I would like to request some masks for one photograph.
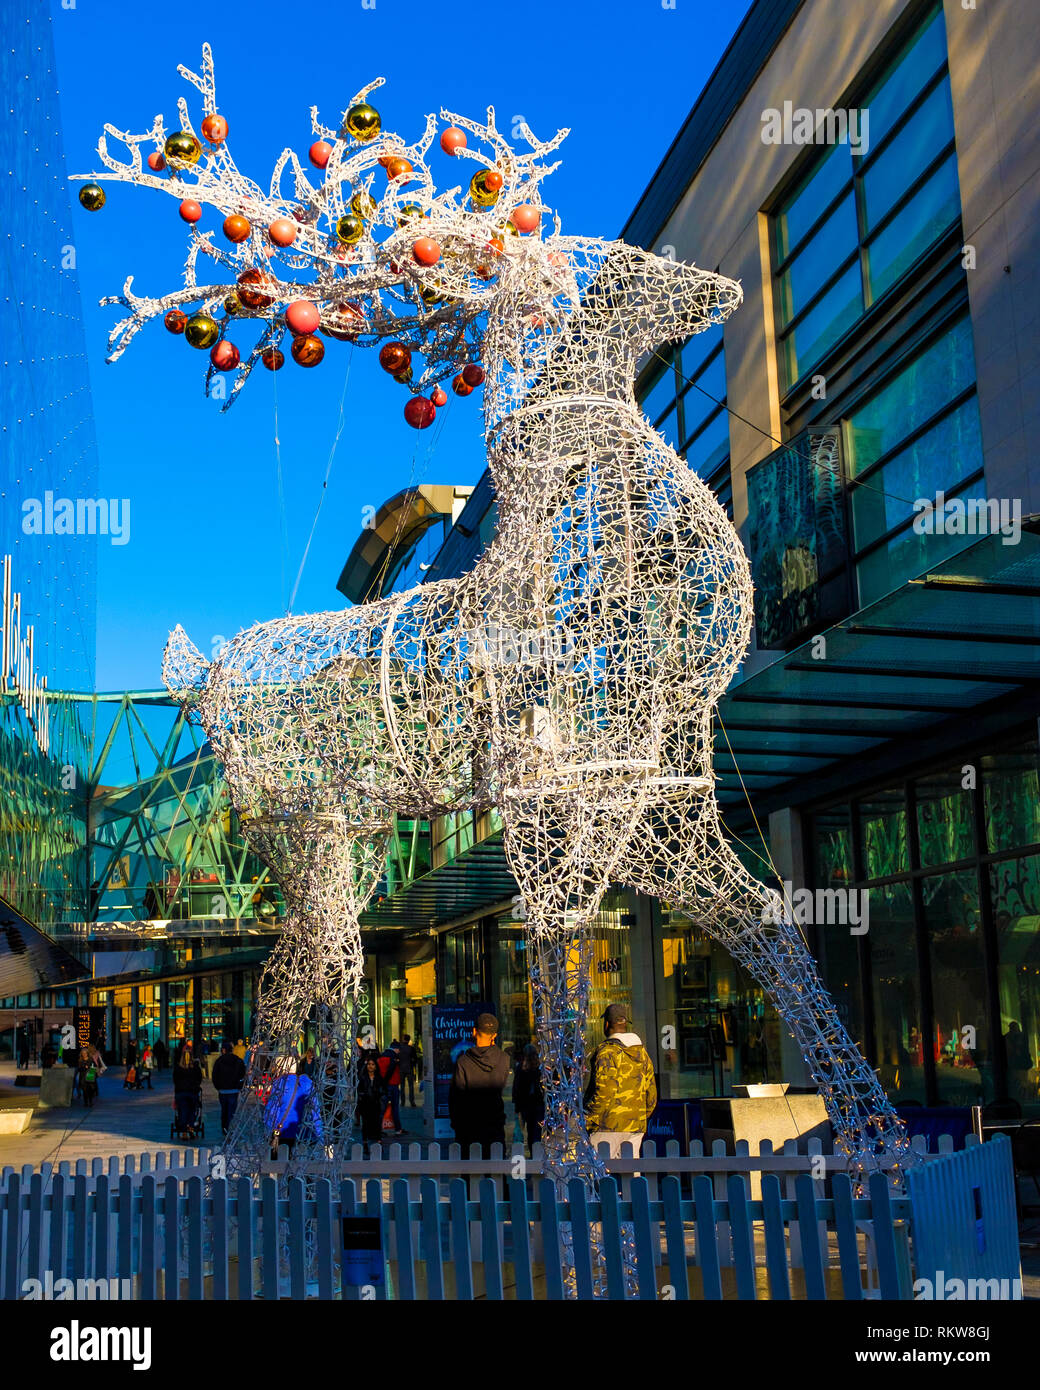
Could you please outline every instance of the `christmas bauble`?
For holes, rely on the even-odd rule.
[[[201,127],[202,133],[206,140],[213,144],[220,144],[226,139],[229,129],[227,120],[222,116],[216,113],[212,113],[203,120]]]
[[[193,165],[198,161],[201,155],[201,145],[194,135],[186,131],[180,131],[169,136],[165,143],[164,149],[165,157],[169,163],[177,165]]]
[[[235,316],[241,313],[243,309],[242,303],[238,294],[234,292],[230,292],[224,299],[223,304],[226,314],[231,317]]]
[[[309,161],[316,167],[322,169],[326,168],[333,151],[333,146],[326,141],[316,141],[311,146],[308,152]]]
[[[519,232],[526,234],[534,231],[539,226],[541,213],[536,207],[530,204],[523,204],[515,207],[511,215],[511,221]]]
[[[286,218],[281,218],[273,221],[268,228],[268,237],[273,244],[280,247],[287,247],[293,243],[297,234],[297,227],[296,223]]]
[[[405,174],[413,172],[413,166],[410,161],[403,157],[398,156],[390,159],[385,166],[388,179],[398,178]]]
[[[354,213],[346,213],[336,221],[336,238],[345,245],[355,245],[362,237],[364,233],[364,223],[361,217]]]
[[[370,194],[364,190],[360,190],[351,197],[350,206],[352,212],[363,219],[371,219],[377,211],[377,204]]]
[[[160,172],[166,169],[166,162],[162,153],[158,151],[154,151],[148,155],[147,160],[148,167],[154,172]]]
[[[181,310],[177,308],[172,308],[164,315],[164,325],[168,331],[174,334],[183,334],[189,317]]]
[[[424,216],[423,210],[419,204],[409,202],[402,205],[399,210],[396,224],[400,227],[404,226],[408,222]]]
[[[465,384],[472,388],[476,388],[484,383],[486,376],[484,369],[477,364],[471,363],[463,367],[461,375]]]
[[[294,338],[291,348],[291,355],[298,365],[305,367],[312,367],[317,365],[322,361],[325,351],[324,346],[320,339],[312,335],[305,335]]]
[[[446,392],[438,385],[431,394],[431,399],[434,405],[438,407],[444,406],[447,402],[448,398]]]
[[[407,384],[411,382],[413,378],[413,370],[410,364],[405,366],[402,370],[394,374],[394,380],[402,384]]]
[[[179,212],[181,219],[190,224],[196,223],[201,219],[203,212],[201,205],[194,200],[186,199],[181,202],[179,206]]]
[[[362,142],[366,142],[374,138],[379,134],[381,127],[381,119],[378,111],[364,101],[348,110],[345,123],[346,128],[356,139]]]
[[[226,238],[233,243],[240,243],[248,239],[251,231],[251,224],[244,216],[233,214],[227,217],[223,224],[223,232]]]
[[[366,319],[362,308],[357,302],[350,301],[336,304],[333,309],[327,311],[320,330],[327,335],[342,341],[354,341],[365,326]]]
[[[411,360],[411,351],[402,343],[395,341],[385,344],[380,351],[379,356],[380,366],[391,375],[396,375],[409,365]]]
[[[278,348],[268,347],[261,354],[261,361],[265,368],[272,371],[278,371],[284,364],[285,359],[283,353]]]
[[[233,370],[239,365],[240,357],[238,348],[232,343],[225,339],[216,343],[211,350],[210,355],[211,364],[219,371],[228,371]]]
[[[86,211],[97,211],[104,207],[107,198],[104,191],[97,183],[88,183],[81,187],[78,194],[79,202]]]
[[[316,306],[309,300],[300,299],[289,304],[285,312],[286,321],[290,329],[295,336],[304,336],[313,334],[318,328],[320,321],[320,313]]]
[[[460,373],[453,379],[452,386],[452,390],[456,395],[464,397],[472,393],[473,387],[467,384]]]
[[[404,408],[404,417],[408,424],[417,429],[424,429],[432,425],[436,417],[436,408],[433,402],[422,396],[413,396],[406,404]]]
[[[273,290],[274,284],[270,277],[256,267],[252,267],[238,275],[239,297],[244,306],[250,309],[259,309],[267,307],[272,303],[272,298],[258,289],[249,288],[253,286],[261,286]]]
[[[422,266],[434,266],[441,258],[441,246],[431,238],[425,237],[415,241],[412,250],[415,261]]]
[[[192,347],[199,349],[208,349],[215,343],[219,336],[219,327],[216,321],[207,314],[199,313],[191,316],[187,321],[184,331],[186,339]]]
[[[498,199],[502,181],[501,175],[492,170],[480,169],[471,179],[469,190],[470,198],[474,205],[480,207],[489,207],[494,205]],[[493,186],[494,178],[497,178],[497,185]]]
[[[468,144],[466,133],[456,127],[449,127],[442,133],[440,140],[441,148],[448,154],[454,156],[460,148],[465,148]]]

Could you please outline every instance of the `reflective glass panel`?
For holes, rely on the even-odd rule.
[[[867,229],[872,229],[905,193],[908,187],[937,155],[953,138],[953,117],[948,80],[942,80],[923,102],[863,175],[862,183]]]
[[[869,302],[873,302],[901,277],[914,262],[960,215],[960,198],[955,155],[951,154],[869,246]]]
[[[1040,781],[1038,777],[1037,745],[1033,743],[1023,749],[997,753],[982,759],[986,841],[988,849],[992,852],[1040,842]]]
[[[990,867],[990,879],[997,944],[997,967],[1001,1041],[1006,1066],[1008,1095],[1019,1102],[1027,1114],[1040,1114],[1040,1094],[1038,1090],[1040,1055],[1040,856],[1035,855],[1002,862]]]
[[[886,877],[909,869],[906,805],[904,791],[900,788],[874,794],[870,800],[861,802],[858,809],[861,851],[864,877],[870,879]]]
[[[974,800],[972,791],[962,785],[965,778],[959,766],[918,780],[915,786],[917,824],[920,863],[922,867],[932,867],[969,858],[975,854]]]
[[[893,1099],[926,1102],[924,1074],[924,1041],[921,1018],[918,963],[916,953],[911,890],[907,882],[870,889],[869,904],[870,922],[868,939],[871,964],[877,1064],[882,1085]]]
[[[979,908],[977,871],[973,870],[922,879],[921,883],[924,919],[928,935],[933,1001],[934,1031],[930,1041],[935,1061],[938,1104],[966,1106],[996,1099],[994,1062],[986,1002],[984,951]]]

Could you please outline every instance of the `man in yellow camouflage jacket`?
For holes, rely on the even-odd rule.
[[[629,1031],[625,1007],[613,1003],[604,1011],[603,1022],[606,1039],[595,1051],[591,1060],[591,1076],[584,1098],[585,1120],[594,1149],[605,1141],[609,1146],[611,1156],[621,1156],[621,1144],[631,1143],[633,1155],[639,1155],[643,1138],[657,1101],[657,1090],[652,1062],[638,1035]]]

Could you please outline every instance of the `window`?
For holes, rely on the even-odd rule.
[[[856,154],[848,142],[824,151],[775,215],[776,292],[781,368],[788,388],[818,363],[867,308],[898,283],[925,251],[955,223],[961,213],[942,9],[936,6],[878,83],[851,105],[866,113],[867,149]]]
[[[639,392],[640,406],[656,430],[674,450],[683,456],[693,471],[711,486],[723,506],[731,513],[731,489],[729,463],[729,428],[726,404],[726,377],[722,326],[718,325],[692,336],[681,347],[660,352],[661,369]]]
[[[972,542],[971,535],[921,534],[914,530],[915,503],[935,498],[941,490],[947,499],[984,497],[981,433],[975,386],[974,354],[970,321],[966,314],[943,332],[847,417],[846,446],[855,564],[861,606],[876,600],[904,581]]]

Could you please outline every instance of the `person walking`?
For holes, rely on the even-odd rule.
[[[620,1157],[622,1143],[631,1143],[633,1156],[639,1155],[643,1138],[657,1101],[657,1089],[652,1062],[638,1035],[628,1029],[627,1011],[622,1004],[610,1004],[603,1014],[605,1041],[596,1048],[590,1063],[590,1080],[584,1096],[584,1115],[591,1143],[598,1152],[599,1144],[607,1142],[611,1157]]]
[[[30,1052],[30,1044],[27,1031],[24,1027],[19,1030],[18,1039],[18,1046],[17,1050],[18,1054],[17,1066],[19,1070],[28,1070],[29,1066]]]
[[[165,1069],[168,1061],[168,1051],[161,1038],[157,1038],[153,1048],[154,1055],[157,1068],[160,1072]]]
[[[153,1066],[153,1049],[146,1041],[138,1064],[137,1071],[136,1089],[142,1089],[146,1082],[148,1090],[152,1090],[151,1077]]]
[[[84,1046],[80,1051],[77,1069],[80,1077],[80,1088],[85,1108],[92,1108],[98,1093],[98,1072],[91,1048]]]
[[[541,1140],[541,1126],[544,1119],[544,1096],[537,1046],[529,1043],[524,1049],[521,1061],[514,1074],[512,1097],[513,1105],[523,1124],[530,1149]]]
[[[230,1039],[222,1042],[220,1055],[214,1063],[212,1071],[212,1083],[217,1091],[220,1105],[222,1134],[226,1136],[230,1127],[238,1102],[240,1091],[245,1078],[245,1064],[243,1059],[235,1055]]]
[[[368,1158],[371,1144],[380,1142],[382,1135],[382,1121],[388,1099],[388,1086],[380,1072],[374,1055],[369,1054],[364,1059],[358,1082],[357,1097],[357,1114],[361,1125],[364,1157]]]
[[[406,1133],[401,1124],[400,1113],[401,1082],[400,1045],[395,1037],[386,1051],[378,1060],[377,1065],[380,1073],[386,1083],[391,1111],[391,1120],[395,1136],[400,1136]]]
[[[245,1062],[247,1052],[247,1048],[244,1039],[240,1037],[236,1042],[233,1049],[235,1055]]]
[[[209,1071],[209,1054],[211,1049],[209,1041],[204,1038],[200,1041],[199,1054],[199,1058],[203,1075],[208,1077]]]
[[[194,1126],[195,1118],[201,1107],[202,1068],[193,1056],[190,1044],[185,1044],[180,1051],[180,1058],[173,1070],[174,1105],[178,1136],[183,1142],[195,1138]]]
[[[406,1090],[408,1094],[407,1104],[412,1107],[416,1107],[415,1094],[415,1084],[417,1060],[417,1052],[411,1040],[411,1036],[405,1032],[402,1037],[399,1056],[400,1060],[401,1088],[402,1099]]]
[[[323,1137],[320,1115],[317,1105],[312,1104],[314,1085],[310,1078],[298,1072],[295,1057],[281,1060],[282,1072],[272,1083],[264,1114],[271,1136],[271,1159],[278,1159],[278,1147],[285,1146],[291,1153],[301,1133],[309,1130],[319,1142]]]
[[[473,1029],[474,1044],[457,1060],[449,1094],[449,1113],[452,1126],[464,1156],[468,1157],[470,1145],[479,1144],[485,1157],[490,1157],[490,1145],[500,1143],[505,1153],[505,1114],[503,1092],[510,1073],[509,1058],[495,1043],[500,1024],[494,1015],[484,1012],[478,1016]]]

